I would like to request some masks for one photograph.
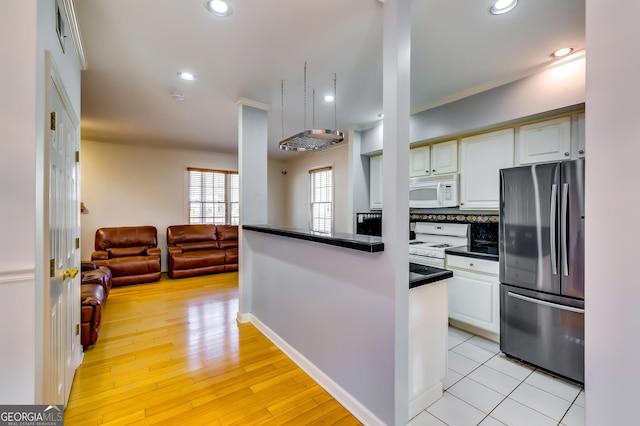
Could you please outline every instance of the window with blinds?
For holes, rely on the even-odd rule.
[[[325,168],[309,170],[310,178],[310,230],[323,233],[331,233],[333,222],[333,191],[332,170],[330,166]]]
[[[239,178],[237,172],[188,168],[189,190],[189,224],[239,224]]]

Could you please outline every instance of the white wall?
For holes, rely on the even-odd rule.
[[[549,68],[539,73],[505,85],[453,102],[412,115],[410,123],[410,142],[412,143],[458,135],[510,123],[540,114],[582,104],[585,100],[585,58],[582,57],[567,63]],[[362,132],[362,154],[371,155],[382,151],[382,122],[380,125]]]
[[[166,272],[166,228],[171,225],[188,223],[187,198],[186,199],[187,179],[186,167],[193,167],[237,171],[237,155],[221,154],[201,151],[155,148],[89,141],[82,141],[81,150],[82,200],[90,213],[81,216],[81,252],[83,260],[89,260],[94,249],[95,231],[102,227],[150,225],[156,227],[158,232],[158,245],[162,250],[162,270]]]
[[[47,107],[45,95],[47,76],[45,72],[45,51],[50,51],[76,114],[80,115],[80,67],[72,42],[67,39],[67,53],[63,54],[55,30],[55,1],[22,0],[3,3],[3,9],[0,15],[0,62],[4,65],[0,82],[0,198],[0,231],[3,237],[0,247],[0,341],[4,343],[0,355],[0,401],[4,404],[30,404],[41,403],[43,294],[45,269],[44,256],[44,210],[43,177],[46,171],[43,154]]]
[[[285,226],[288,222],[286,203],[286,185],[288,174],[282,174],[287,170],[287,166],[284,161],[273,159],[268,159],[268,167],[268,224],[280,226]]]
[[[287,221],[284,225],[289,227],[309,229],[309,170],[325,166],[332,166],[334,185],[334,232],[348,232],[349,227],[352,220],[348,207],[348,199],[349,193],[347,188],[349,168],[348,163],[348,150],[347,143],[343,143],[334,147],[322,150],[309,152],[291,153],[295,157],[284,163],[284,170],[288,173],[284,176],[285,184],[285,202],[286,210],[284,215]]]
[[[636,21],[640,13],[640,2],[629,0],[618,2],[613,9],[606,1],[586,0],[587,51],[586,146],[587,151],[585,233],[586,238],[585,339],[586,357],[585,361],[586,413],[587,426],[638,424],[638,384],[640,380],[640,342],[638,338],[640,287],[639,275],[633,268],[638,262],[638,240],[640,236],[640,223],[636,217],[640,204],[637,188],[640,156],[640,139],[638,135],[638,102],[640,98],[640,57],[637,53],[640,36]]]

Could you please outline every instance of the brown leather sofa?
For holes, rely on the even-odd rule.
[[[96,343],[104,314],[104,309],[112,284],[112,276],[111,272],[107,267],[101,266],[91,262],[81,262],[81,343],[85,349]]]
[[[200,275],[238,270],[238,227],[234,225],[220,225],[199,224],[195,225],[176,225],[167,227],[168,265],[168,273],[171,278],[180,278]]]
[[[108,267],[112,273],[114,286],[158,281],[161,276],[161,250],[157,245],[157,229],[152,226],[137,226],[133,227],[123,227],[101,228],[96,231],[95,238],[95,250],[92,254],[91,259],[96,264]]]

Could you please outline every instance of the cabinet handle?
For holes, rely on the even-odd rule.
[[[437,171],[434,169],[431,171],[435,173]]]
[[[569,152],[565,152],[564,155],[568,157],[570,154]]]
[[[584,150],[579,150],[579,154],[584,154]]]
[[[470,267],[474,267],[474,264],[472,263],[469,264]]]

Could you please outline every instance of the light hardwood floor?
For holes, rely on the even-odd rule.
[[[251,324],[240,324],[235,321],[238,307],[237,272],[173,280],[163,276],[161,282],[113,288],[107,301],[105,316],[97,344],[85,352],[84,361],[76,373],[69,402],[65,412],[65,425],[130,425],[156,424],[179,425],[284,425],[328,424],[333,425],[359,425],[359,421],[310,378]]]

